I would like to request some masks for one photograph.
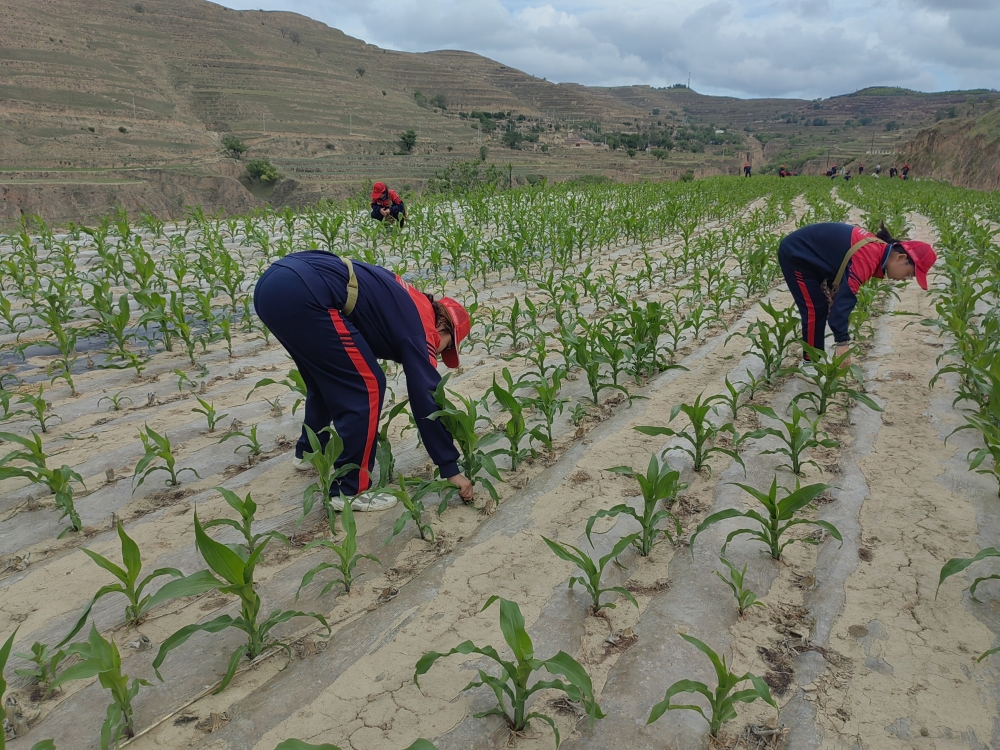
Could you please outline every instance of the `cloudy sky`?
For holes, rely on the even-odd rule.
[[[457,49],[475,52],[551,81],[597,85],[646,84],[660,86],[686,81],[690,71],[693,88],[704,93],[756,97],[767,96],[826,97],[873,85],[896,85],[929,92],[959,88],[1000,88],[1000,0],[630,0],[555,0],[544,4],[523,0],[394,0],[380,4],[345,0],[221,0],[226,7],[292,11],[309,16],[382,48],[410,51]]]

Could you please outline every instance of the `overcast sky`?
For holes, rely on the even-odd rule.
[[[603,86],[629,84],[667,85],[687,81],[689,71],[695,91],[750,97],[772,96],[813,98],[848,93],[870,85],[895,85],[929,92],[960,88],[1000,88],[1000,0],[630,0],[557,0],[544,4],[523,0],[395,0],[378,4],[345,0],[223,0],[222,5],[243,9],[287,10],[306,15],[382,48],[410,51],[457,49],[478,53],[550,81]]]

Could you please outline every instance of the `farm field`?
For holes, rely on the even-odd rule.
[[[34,219],[0,238],[0,640],[14,750],[52,738],[57,748],[275,748],[291,738],[356,750],[405,748],[423,738],[438,748],[757,748],[985,748],[998,744],[998,589],[991,564],[1000,527],[1000,316],[1000,198],[935,182],[754,177],[651,184],[539,186],[414,204],[403,232],[370,223],[360,205],[336,204],[218,219],[197,210],[178,225],[122,214],[59,234]],[[312,487],[319,477],[291,466],[303,408],[294,365],[252,312],[253,283],[275,258],[311,248],[391,267],[420,289],[457,297],[473,311],[473,331],[438,401],[452,433],[463,435],[461,467],[476,483],[476,501],[468,506],[442,488],[409,420],[401,371],[388,362],[377,481],[403,500],[391,511],[334,517]],[[811,379],[797,371],[799,323],[775,257],[781,236],[815,221],[847,221],[933,242],[939,255],[928,294],[915,285],[865,285],[852,319],[855,368],[824,358]],[[671,685],[717,687],[714,665],[691,638],[725,659],[741,702],[710,707],[704,697],[679,692],[670,705],[696,703],[715,724],[688,710],[654,710]],[[490,650],[523,663],[503,708],[518,726],[493,713],[501,672]]]

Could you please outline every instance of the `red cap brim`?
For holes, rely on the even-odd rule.
[[[455,369],[459,367],[460,363],[458,352],[454,345],[444,351],[441,355],[442,359],[447,367],[451,369]]]

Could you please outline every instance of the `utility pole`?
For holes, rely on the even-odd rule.
[[[875,133],[875,129],[873,128],[872,137],[872,141],[871,152],[874,156],[874,147]]]
[[[349,114],[349,135],[353,135],[353,131],[352,114]]]
[[[263,133],[264,136],[266,136],[266,113],[262,113]]]
[[[136,123],[136,110],[134,94],[132,95],[133,113],[133,126],[135,129]]]
[[[477,124],[477,144],[481,144],[481,119]]]
[[[687,87],[689,91],[691,87],[691,73],[689,70],[688,82],[688,86]]]

